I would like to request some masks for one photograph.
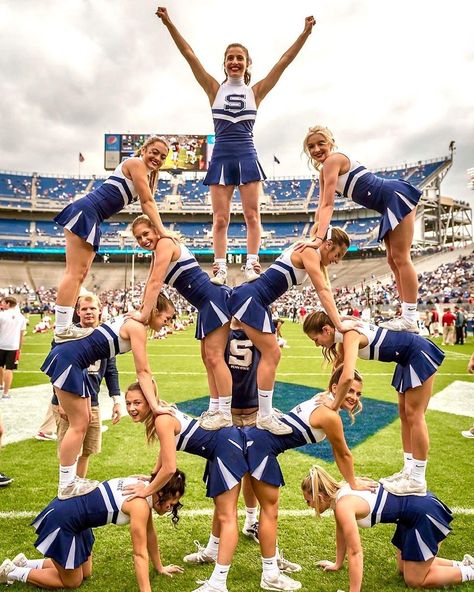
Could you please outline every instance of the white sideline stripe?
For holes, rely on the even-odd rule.
[[[39,512],[29,511],[8,511],[6,512],[0,512],[0,520],[7,520],[25,518],[33,518],[37,516]],[[195,518],[202,517],[213,517],[213,510],[209,508],[202,508],[204,509],[182,510],[179,513],[181,517]],[[314,517],[314,510],[307,509],[299,510],[283,509],[279,511],[279,517],[288,518],[309,516]],[[474,516],[474,508],[453,507],[451,509],[453,514],[460,515]],[[329,511],[321,515],[324,517],[331,517],[333,512]],[[245,517],[245,510],[239,510],[238,513],[239,517]]]
[[[329,372],[305,372],[278,372],[276,376],[329,376]],[[199,372],[180,372],[172,370],[173,371],[153,371],[153,375],[162,375],[169,376],[170,374],[175,375],[182,375],[201,376],[205,375],[203,370]],[[441,372],[437,371],[436,375],[439,376],[466,377],[466,372],[451,373]],[[364,376],[393,376],[393,372],[380,372],[376,373],[364,371]],[[45,375],[41,370],[16,370],[15,374],[25,373],[26,374],[38,374]],[[131,375],[136,376],[136,372],[120,370],[120,375]],[[13,395],[13,390],[11,392]]]
[[[474,415],[474,382],[456,380],[434,395],[429,402],[428,409],[472,418]]]

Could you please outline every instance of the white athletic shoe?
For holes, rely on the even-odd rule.
[[[470,566],[474,568],[474,557],[468,554],[465,554],[462,561],[462,565],[466,566]]]
[[[210,278],[211,283],[222,286],[226,284],[227,280],[227,268],[221,267],[220,267],[214,276]]]
[[[417,322],[411,322],[406,319],[402,317],[395,317],[387,321],[380,323],[379,327],[387,329],[394,331],[405,331],[418,334],[419,332],[419,328]]]
[[[255,522],[249,526],[244,526],[242,530],[242,533],[247,537],[253,540],[257,543],[259,542],[258,534],[259,526],[259,522],[257,521]]]
[[[197,549],[197,551],[193,553],[186,555],[183,559],[184,563],[197,564],[204,564],[215,563],[216,559],[212,557],[206,553],[206,548],[200,544],[198,540],[194,540],[194,543]]]
[[[11,560],[7,559],[6,558],[0,566],[0,583],[5,584],[12,584],[14,581],[8,578],[8,576],[16,567]]]
[[[199,424],[203,429],[212,431],[217,430],[224,427],[232,427],[232,417],[230,414],[226,414],[219,410],[215,411],[207,411],[202,414],[199,419]]]
[[[208,580],[197,580],[196,583],[201,584],[201,586],[193,591],[194,592],[228,592],[228,590],[226,586],[222,587],[216,587],[211,585]]]
[[[413,495],[423,496],[426,495],[427,489],[426,481],[422,483],[411,478],[406,477],[396,481],[384,483],[384,489],[393,494],[398,496]]]
[[[409,478],[410,474],[410,472],[404,469],[401,470],[387,477],[380,478],[379,481],[382,485],[385,485],[385,483],[391,483],[401,480],[399,479]]]
[[[273,578],[266,578],[262,572],[260,586],[262,589],[276,591],[288,591],[299,590],[302,586],[301,582],[292,579],[288,576],[281,573],[277,576]]]
[[[88,336],[94,331],[94,327],[83,328],[72,324],[60,331],[55,330],[54,337],[54,343],[60,343],[81,339]]]
[[[271,414],[267,416],[262,417],[258,411],[256,421],[256,427],[260,429],[266,430],[276,435],[286,435],[292,433],[292,428],[288,425],[282,422],[279,418],[277,413],[273,410]]]
[[[71,483],[67,485],[62,487],[58,485],[58,494],[57,496],[59,500],[63,500],[87,494],[97,488],[100,483],[99,481],[93,480],[84,479],[76,476],[75,480]]]
[[[300,572],[302,569],[302,565],[292,562],[283,557],[283,553],[280,549],[280,556],[277,562],[278,567],[280,571],[287,574]]]
[[[248,263],[244,266],[242,266],[241,271],[245,272],[244,273],[245,282],[251,282],[259,278],[261,274],[257,272],[254,267],[251,263],[249,265]]]
[[[22,553],[17,554],[12,561],[13,564],[18,567],[27,567],[27,557]]]
[[[462,430],[461,435],[466,438],[474,438],[474,426],[469,429],[469,430],[463,431]]]

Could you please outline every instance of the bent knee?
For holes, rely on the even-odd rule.
[[[410,588],[423,588],[424,586],[423,587],[424,578],[417,576],[413,574],[404,574],[404,580],[406,585]]]

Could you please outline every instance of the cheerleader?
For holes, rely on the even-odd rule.
[[[124,495],[129,495],[129,499],[136,497],[147,497],[161,488],[161,483],[166,482],[176,469],[176,451],[183,451],[203,457],[209,461],[205,475],[206,495],[213,498],[221,538],[218,550],[216,563],[212,576],[193,592],[227,592],[226,582],[232,559],[238,540],[237,507],[241,480],[248,471],[248,466],[244,454],[245,443],[242,431],[236,427],[225,428],[214,431],[208,431],[201,428],[198,421],[181,412],[175,407],[161,403],[161,414],[154,416],[139,386],[136,382],[128,388],[125,399],[128,413],[135,423],[144,422],[148,441],[158,438],[160,442],[160,449],[154,472],[157,477],[149,484],[140,483],[132,485],[124,490]]]
[[[413,241],[416,207],[422,192],[404,180],[384,179],[373,174],[357,161],[343,153],[337,152],[333,134],[327,127],[315,126],[308,131],[304,141],[304,149],[311,163],[320,173],[320,191],[319,204],[315,214],[315,225],[313,232],[316,247],[321,244],[331,221],[336,193],[350,199],[368,209],[375,210],[381,214],[378,239],[385,242],[388,262],[394,275],[402,307],[402,316],[391,320],[381,326],[392,330],[418,333],[417,316],[418,286],[417,274],[411,260],[410,249]]]
[[[358,529],[371,527],[379,523],[393,523],[397,525],[392,541],[397,550],[397,561],[398,569],[408,587],[413,588],[439,588],[474,580],[474,559],[469,555],[465,555],[463,561],[454,561],[437,557],[438,547],[451,531],[450,524],[452,517],[451,510],[430,492],[422,497],[411,495],[402,498],[393,495],[381,484],[376,491],[366,491],[354,490],[350,485],[337,481],[319,466],[315,466],[305,478],[301,486],[306,503],[313,508],[318,516],[329,508],[333,509],[336,522],[336,562],[324,560],[316,563],[326,571],[336,571],[342,568],[346,554],[348,558],[350,588],[351,592],[358,592],[362,589],[363,569],[363,552]]]
[[[239,187],[247,232],[247,259],[244,269],[246,282],[258,278],[258,266],[253,265],[257,262],[261,236],[261,227],[259,205],[259,196],[262,190],[262,182],[266,177],[258,158],[253,141],[253,128],[258,108],[261,102],[277,83],[284,71],[295,58],[311,33],[315,22],[312,16],[306,18],[304,29],[295,42],[283,55],[265,78],[250,87],[250,67],[252,62],[247,49],[239,43],[229,44],[224,55],[225,80],[221,85],[204,68],[192,49],[173,24],[165,8],[159,7],[156,13],[168,30],[178,49],[189,64],[196,79],[207,95],[212,109],[216,139],[211,161],[203,184],[209,185],[213,211],[213,242],[216,274],[212,282],[223,286],[227,280],[226,256],[227,246],[227,231],[229,226],[231,202],[235,187]]]
[[[127,500],[123,495],[123,488],[138,481],[136,477],[117,478],[101,482],[95,490],[82,497],[61,501],[56,498],[31,522],[38,536],[34,546],[46,559],[27,559],[22,552],[11,561],[6,559],[0,567],[0,583],[10,584],[16,582],[28,583],[41,588],[56,589],[77,589],[92,573],[92,550],[95,539],[91,529],[112,523],[118,525],[130,524],[135,572],[140,592],[151,592],[149,573],[149,560],[159,574],[169,576],[184,571],[176,565],[164,566],[161,560],[157,537],[152,518],[152,510],[161,515],[171,512],[173,522],[177,524],[180,501],[185,491],[185,475],[177,469],[167,484],[157,492],[144,499]]]
[[[310,249],[299,251],[293,246],[284,251],[269,268],[255,282],[242,284],[232,291],[229,303],[230,313],[241,322],[243,329],[261,354],[257,372],[258,398],[259,411],[257,418],[257,427],[268,430],[276,434],[288,433],[288,426],[281,423],[272,407],[272,400],[277,367],[282,354],[275,335],[275,329],[269,306],[294,285],[301,285],[309,276],[324,308],[340,331],[353,327],[355,323],[347,322],[343,325],[337,310],[329,282],[327,270],[328,265],[338,263],[344,256],[350,243],[347,235],[341,228],[332,228],[318,250]]]
[[[376,483],[369,481],[361,483],[355,479],[352,455],[345,441],[343,426],[339,413],[325,405],[332,402],[342,368],[338,369],[331,376],[327,392],[316,396],[294,407],[289,413],[282,415],[281,420],[290,428],[290,434],[280,436],[253,428],[243,428],[246,441],[246,455],[254,490],[260,504],[259,541],[261,545],[263,570],[261,584],[263,589],[294,590],[301,588],[301,584],[279,572],[276,552],[276,544],[279,492],[284,480],[278,461],[277,456],[286,450],[322,441],[327,438],[331,444],[335,460],[341,473],[354,489],[374,490]],[[357,373],[349,391],[340,408],[345,410],[353,417],[363,409],[360,400],[362,394],[362,377]]]
[[[206,429],[215,429],[232,426],[231,408],[232,392],[232,377],[224,357],[231,317],[228,307],[230,287],[213,285],[207,274],[203,272],[194,256],[185,245],[166,239],[161,239],[157,230],[146,215],[136,217],[132,224],[132,231],[141,248],[154,252],[144,296],[141,313],[134,313],[137,319],[146,322],[157,294],[164,284],[172,286],[198,310],[198,317],[196,325],[196,338],[201,340],[201,352],[210,381],[214,382],[218,395],[217,408],[213,409],[213,413],[202,415],[200,426]]]
[[[361,322],[356,331],[349,331],[343,335],[335,328],[334,324],[324,312],[318,311],[307,316],[304,322],[303,329],[307,336],[314,341],[315,345],[323,347],[323,354],[327,361],[344,365],[334,405],[337,409],[353,379],[357,357],[363,359],[397,363],[391,384],[398,391],[398,405],[401,422],[401,431],[404,454],[404,468],[400,471],[382,481],[386,489],[395,495],[405,495],[409,494],[424,495],[426,491],[426,471],[429,437],[425,417],[425,411],[432,393],[435,374],[445,356],[444,352],[429,340],[412,333],[391,331],[374,325]]]
[[[168,153],[168,147],[163,139],[157,136],[150,136],[134,156],[119,164],[110,177],[99,187],[87,195],[71,203],[54,218],[55,222],[64,228],[66,244],[66,268],[58,288],[55,310],[55,340],[59,343],[66,340],[77,339],[89,334],[92,330],[77,327],[72,323],[74,308],[81,287],[86,277],[99,246],[101,234],[100,225],[103,221],[120,212],[123,208],[139,199],[142,209],[153,221],[161,236],[169,236],[162,223],[154,198],[159,170],[165,161]]]
[[[61,405],[68,418],[69,425],[60,446],[59,453],[60,462],[58,496],[60,500],[87,493],[97,486],[98,482],[77,478],[77,461],[90,419],[90,398],[95,388],[86,369],[97,361],[132,351],[138,379],[154,411],[158,410],[155,395],[155,387],[147,355],[147,326],[131,318],[118,316],[98,327],[88,336],[75,341],[69,341],[54,345],[40,369],[49,377]],[[157,331],[170,322],[175,313],[174,304],[161,293],[155,301],[155,307],[148,320],[148,326]]]

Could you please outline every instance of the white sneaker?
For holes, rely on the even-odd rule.
[[[222,587],[216,587],[210,584],[208,580],[197,580],[196,583],[201,584],[203,584],[198,588],[193,591],[194,592],[228,592],[228,590],[226,586]]]
[[[418,334],[419,330],[418,324],[416,322],[411,322],[402,317],[395,317],[391,319],[378,325],[379,327],[387,329],[394,331],[405,331]]]
[[[5,584],[12,584],[14,581],[8,578],[8,576],[16,567],[11,560],[7,559],[5,559],[1,565],[0,568],[0,583]]]
[[[287,574],[300,572],[302,569],[301,565],[290,561],[284,558],[282,550],[280,552],[280,556],[277,562],[278,567],[280,571]]]
[[[219,410],[215,411],[207,411],[203,413],[199,419],[199,424],[203,429],[212,431],[217,430],[224,427],[232,427],[232,417],[230,414],[226,414]]]
[[[252,524],[248,526],[244,525],[242,532],[245,536],[253,540],[257,543],[259,542],[258,534],[259,526],[259,522],[257,521]]]
[[[466,566],[470,566],[474,568],[474,557],[468,554],[465,554],[462,561],[462,565]]]
[[[198,540],[194,540],[194,543],[197,549],[197,551],[193,553],[186,555],[183,559],[184,563],[197,564],[204,564],[215,563],[216,559],[206,553],[206,548],[200,544]]]
[[[220,267],[214,276],[210,278],[211,283],[222,286],[226,284],[227,280],[227,268],[223,267]]]
[[[391,493],[395,495],[401,496],[408,495],[415,495],[422,496],[426,495],[427,489],[426,481],[422,483],[406,476],[405,478],[390,482],[384,484],[384,489]]]
[[[468,430],[464,431],[461,432],[461,435],[466,438],[474,438],[474,426]]]
[[[72,324],[60,331],[55,330],[54,337],[54,343],[60,343],[81,339],[88,336],[94,331],[94,327],[83,328]]]
[[[401,470],[387,477],[380,478],[379,481],[382,485],[385,485],[385,483],[391,483],[401,480],[399,479],[409,478],[410,474],[410,472],[404,469]]]
[[[27,567],[27,560],[26,556],[22,553],[17,554],[12,561],[13,564],[18,567]]]
[[[251,282],[259,278],[261,274],[257,272],[252,264],[248,264],[244,265],[241,269],[244,273],[245,282]]]
[[[260,429],[266,430],[276,435],[286,435],[292,433],[292,428],[288,425],[282,422],[278,417],[278,416],[273,409],[271,414],[267,416],[262,417],[258,411],[256,421],[256,427]]]
[[[62,487],[58,485],[58,494],[57,496],[59,500],[63,500],[87,494],[97,488],[100,483],[99,481],[93,480],[84,479],[76,476],[75,480],[71,483],[67,485]]]
[[[292,579],[288,576],[281,573],[277,576],[273,578],[266,578],[262,572],[260,587],[266,590],[280,591],[288,591],[299,590],[302,586],[301,582]]]

